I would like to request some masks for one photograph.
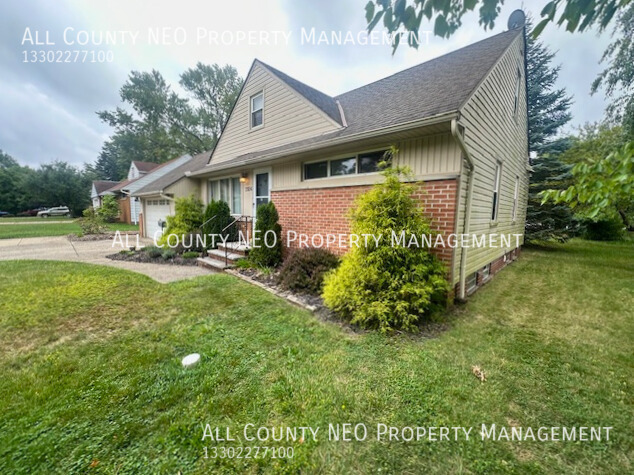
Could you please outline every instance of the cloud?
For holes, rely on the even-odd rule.
[[[505,30],[507,17],[514,9],[523,6],[519,0],[507,0],[493,31],[484,31],[478,24],[477,12],[466,15],[461,28],[448,40],[430,36],[428,43],[415,50],[402,45],[393,56],[388,45],[313,45],[301,43],[301,30],[362,32],[365,28],[364,6],[367,0],[329,0],[311,1],[289,0],[244,0],[239,3],[191,1],[176,3],[166,0],[145,1],[113,0],[106,2],[87,2],[76,0],[62,2],[9,0],[0,3],[0,15],[5,26],[0,32],[0,68],[3,95],[0,99],[0,146],[23,163],[35,165],[57,157],[77,164],[94,161],[105,138],[110,131],[95,115],[95,111],[114,108],[118,103],[118,90],[131,70],[158,69],[177,90],[179,73],[198,62],[235,65],[243,77],[256,57],[331,95],[337,95]],[[591,32],[573,35],[551,25],[542,35],[543,42],[556,52],[555,62],[562,65],[558,86],[566,88],[576,99],[572,109],[574,125],[601,119],[605,105],[603,95],[588,96],[591,83],[601,69],[598,62],[609,41],[607,33],[598,37]],[[70,26],[79,31],[139,33],[138,41],[99,46],[92,49],[113,51],[114,61],[110,63],[31,64],[23,62],[21,41],[26,27],[42,32],[47,31],[59,44],[43,49],[58,49],[64,29]],[[214,44],[196,35],[207,32],[270,31],[292,32],[291,41],[274,44]],[[148,37],[149,30],[166,35],[159,44],[153,44]],[[175,30],[184,30],[187,36],[186,44],[178,44],[174,36]],[[538,13],[547,0],[537,0],[529,6]],[[422,30],[431,30],[431,25],[423,23]]]

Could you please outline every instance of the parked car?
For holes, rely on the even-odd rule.
[[[39,211],[37,214],[38,217],[46,218],[52,216],[71,216],[69,208],[65,206],[59,206]]]
[[[37,207],[39,208],[28,209],[30,210],[23,211],[17,214],[17,216],[24,217],[33,216],[37,216],[38,212],[43,211],[49,209],[46,207]]]
[[[11,213],[3,211],[0,211],[0,217],[8,217],[12,216]]]

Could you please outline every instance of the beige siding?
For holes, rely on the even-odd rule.
[[[245,85],[215,150],[212,157],[212,163],[224,162],[246,153],[264,150],[336,130],[339,125],[267,70],[261,64],[256,63],[246,81]],[[256,129],[250,129],[250,98],[261,91],[264,93],[263,126]]]
[[[191,195],[198,197],[200,194],[200,184],[198,180],[187,178],[182,178],[175,183],[166,188],[164,191],[165,194],[173,195],[174,198],[187,197]]]
[[[522,36],[518,37],[462,109],[460,122],[465,128],[465,141],[476,166],[472,201],[470,233],[481,234],[524,233],[529,174],[527,170],[528,160],[526,103],[524,60],[522,53],[524,46]],[[467,250],[467,276],[509,251],[513,246],[508,249],[491,248],[471,249]],[[497,223],[491,221],[495,167],[498,160],[502,163],[498,214]],[[461,180],[460,203],[458,218],[458,233],[463,231],[467,178],[464,174]],[[514,117],[513,108],[517,71],[518,66],[522,75],[518,111]],[[520,180],[517,219],[512,221],[513,199],[516,175]],[[454,275],[458,278],[459,252],[455,261]]]
[[[396,161],[396,165],[409,167],[418,181],[433,178],[454,177],[460,173],[460,149],[449,133],[432,135],[394,143],[400,149]],[[347,186],[372,184],[382,179],[380,174],[362,174],[302,181],[302,165],[304,161],[301,156],[297,156],[290,162],[273,166],[273,191],[296,189]],[[321,157],[311,157],[307,161],[312,161],[345,157],[369,150],[362,148],[357,148],[335,154],[325,154]],[[387,148],[393,143],[387,143],[380,147],[373,147],[372,150]]]

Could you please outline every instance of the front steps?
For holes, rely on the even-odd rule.
[[[208,256],[199,258],[197,260],[199,266],[207,268],[214,271],[222,271],[225,269],[235,267],[236,261],[247,256],[249,249],[248,245],[236,243],[225,243],[227,245],[219,244],[217,249],[212,249],[207,251]]]

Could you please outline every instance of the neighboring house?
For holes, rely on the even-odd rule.
[[[95,209],[99,208],[102,204],[102,199],[106,191],[119,183],[115,181],[111,181],[99,180],[97,181],[93,181],[92,185],[91,194],[91,199],[92,205]]]
[[[136,194],[152,199],[144,204],[147,236],[157,217],[173,212],[172,199],[192,192],[197,179],[204,204],[215,198],[226,201],[235,216],[255,216],[256,206],[273,200],[278,210],[283,233],[290,230],[308,235],[350,232],[347,214],[355,197],[383,179],[377,166],[385,150],[395,145],[399,151],[392,166],[409,166],[423,207],[439,234],[523,234],[530,167],[528,158],[525,32],[523,28],[507,31],[333,98],[255,59],[226,125],[207,163],[203,154],[181,168],[186,169],[184,191],[172,183],[148,186]],[[507,247],[463,248],[435,250],[447,266],[451,282],[461,299],[518,255],[520,245]],[[153,214],[152,207],[162,208]],[[346,252],[335,247],[334,252]]]
[[[137,224],[139,220],[140,204],[138,200],[131,198],[131,192],[136,189],[135,183],[139,181],[150,172],[162,166],[163,165],[150,162],[132,161],[128,172],[127,179],[120,182],[104,182],[106,181],[93,182],[93,190],[91,197],[93,203],[93,207],[97,208],[101,206],[103,196],[107,195],[111,195],[115,196],[118,202],[120,211],[119,220],[129,224],[133,223]],[[96,183],[111,183],[111,186],[106,189],[100,191],[96,191]]]
[[[162,231],[162,223],[166,222],[167,216],[174,214],[174,199],[180,197],[185,197],[191,195],[200,196],[200,181],[186,177],[187,172],[204,167],[209,160],[210,152],[204,152],[193,157],[186,155],[167,163],[174,165],[167,170],[160,169],[162,173],[152,173],[143,187],[138,188],[133,192],[133,196],[139,199],[143,217],[141,228],[142,235],[151,238],[158,237]]]

